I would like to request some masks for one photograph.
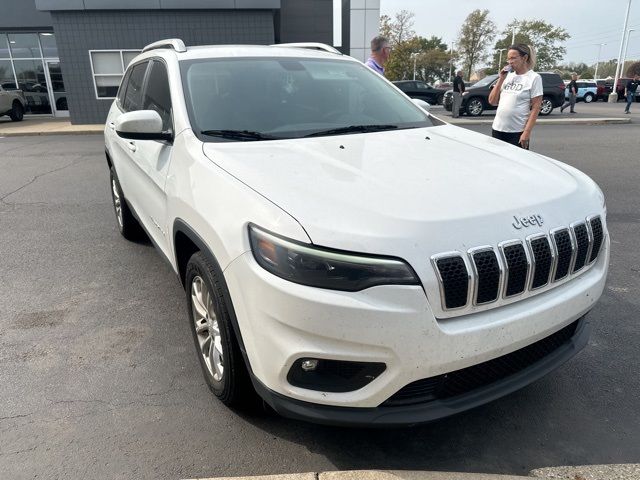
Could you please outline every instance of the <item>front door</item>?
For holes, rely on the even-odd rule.
[[[50,88],[50,93],[52,109],[52,113],[57,117],[68,117],[69,115],[67,100],[67,95],[61,71],[60,62],[56,60],[45,60],[46,66],[45,70],[48,80],[48,84]]]

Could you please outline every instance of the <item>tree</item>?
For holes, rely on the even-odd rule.
[[[507,48],[511,45],[514,28],[516,32],[515,39],[515,43],[523,43],[534,47],[536,54],[536,70],[547,70],[551,69],[562,59],[566,52],[566,48],[561,43],[571,37],[564,28],[554,26],[542,20],[520,20],[514,19],[503,31],[500,39],[496,42],[492,65],[497,66],[499,58],[499,50]],[[506,50],[502,57],[504,61],[506,58]]]
[[[457,43],[459,53],[463,62],[464,67],[467,73],[467,79],[471,76],[475,65],[486,60],[488,56],[486,52],[486,48],[495,36],[496,25],[493,21],[489,19],[489,10],[481,10],[477,9],[468,15],[459,33],[459,39]]]
[[[380,21],[380,29],[381,35],[387,38],[391,46],[395,48],[397,46],[409,40],[415,36],[415,33],[413,29],[414,21],[413,22],[414,13],[406,10],[402,10],[396,14],[394,19],[386,15],[381,16]]]
[[[414,60],[416,69],[416,78],[430,83],[438,79],[442,80],[448,76],[450,56],[445,43],[438,37],[426,38],[417,36],[396,45],[390,58],[385,68],[385,76],[391,80],[404,80],[413,78]]]
[[[629,77],[633,77],[635,75],[640,75],[640,61],[631,62],[627,67],[627,61],[626,63],[625,61],[626,70],[623,71],[625,71],[627,76]]]

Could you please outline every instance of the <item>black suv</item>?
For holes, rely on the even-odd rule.
[[[412,98],[423,100],[433,105],[437,104],[442,105],[443,101],[445,90],[436,88],[422,81],[410,81],[405,80],[401,81],[394,81],[393,83],[408,96]]]
[[[497,81],[498,75],[496,74],[485,77],[467,89],[463,95],[460,113],[466,113],[471,116],[479,116],[486,110],[494,110],[498,107],[489,104],[488,99],[491,90]],[[565,100],[565,85],[559,74],[548,72],[539,72],[543,82],[543,99],[541,107],[540,115],[548,115],[552,112],[554,108],[562,106]],[[445,93],[443,102],[446,110],[451,112],[453,96],[451,89]]]

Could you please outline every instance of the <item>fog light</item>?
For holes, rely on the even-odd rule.
[[[330,392],[343,392],[354,391],[367,385],[385,371],[386,367],[385,363],[369,362],[358,362],[326,359],[300,358],[293,363],[287,375],[287,379],[291,385],[312,390]]]
[[[318,360],[316,359],[306,359],[302,361],[301,366],[302,370],[306,372],[312,371],[316,370],[316,369],[318,365]]]

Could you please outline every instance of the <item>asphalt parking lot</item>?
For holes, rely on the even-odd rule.
[[[398,430],[346,430],[299,423],[268,414],[252,416],[230,410],[213,399],[202,378],[186,316],[184,294],[177,278],[149,243],[129,243],[119,236],[111,203],[101,135],[0,138],[0,402],[0,478],[181,478],[357,469],[408,469],[523,474],[543,466],[640,462],[640,383],[639,366],[640,256],[636,241],[640,236],[640,167],[638,151],[640,124],[625,125],[535,127],[532,149],[580,168],[597,181],[607,196],[608,225],[612,240],[611,270],[604,296],[590,314],[595,326],[588,348],[556,372],[517,393],[461,415],[418,428]],[[475,126],[474,130],[489,133],[490,126]]]

